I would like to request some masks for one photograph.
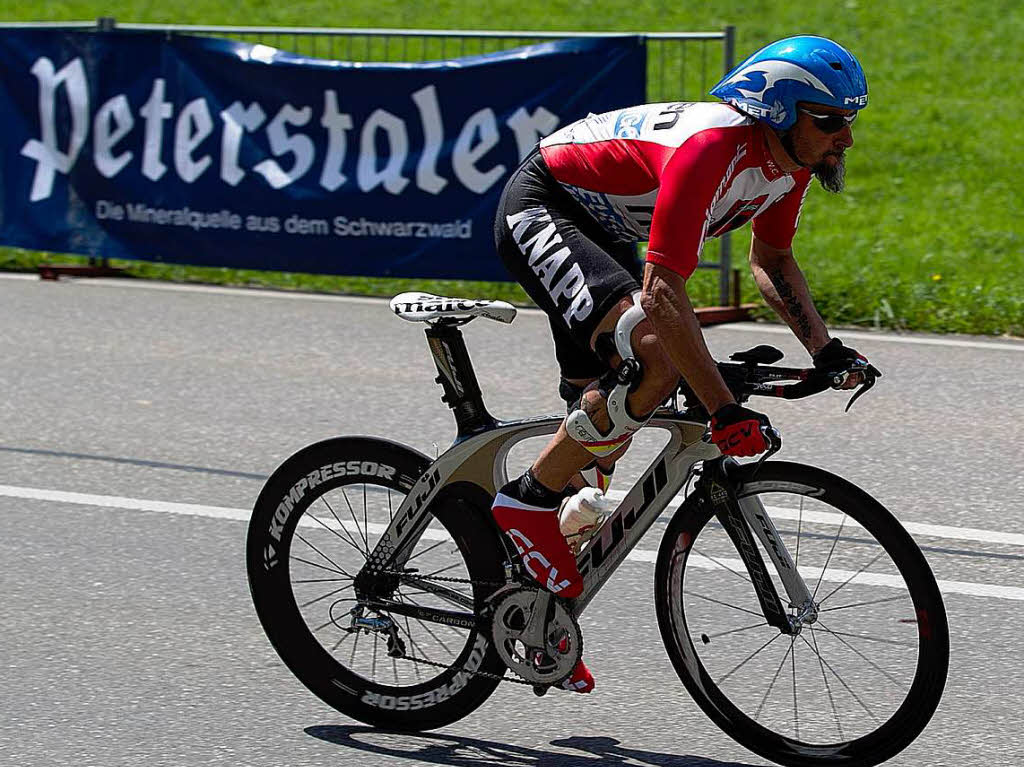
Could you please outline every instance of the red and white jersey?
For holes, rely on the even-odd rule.
[[[751,221],[755,236],[778,249],[790,248],[811,176],[805,168],[791,174],[782,171],[772,158],[765,135],[757,122],[725,103],[682,102],[644,105],[586,117],[541,140],[540,151],[553,177],[575,197],[609,234],[622,241],[649,240],[647,261],[663,265],[687,278],[696,267],[705,241]]]

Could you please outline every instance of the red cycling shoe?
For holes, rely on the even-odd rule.
[[[561,597],[576,598],[582,591],[582,577],[577,569],[575,557],[560,530],[557,509],[546,509],[526,504],[499,492],[491,509],[500,528],[510,537],[521,556],[525,568],[544,588]]]
[[[581,659],[577,664],[573,671],[572,675],[560,685],[562,689],[584,694],[589,693],[594,689],[595,685],[594,677]]]

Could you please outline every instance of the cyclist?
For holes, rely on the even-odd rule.
[[[544,587],[568,599],[580,595],[583,582],[558,520],[559,503],[578,486],[578,471],[597,462],[606,477],[636,431],[674,390],[681,374],[711,415],[711,438],[725,455],[754,456],[768,449],[761,429],[770,425],[767,416],[737,405],[709,353],[685,287],[707,240],[752,221],[751,267],[758,289],[810,353],[817,368],[853,370],[867,359],[828,334],[790,247],[812,175],[827,190],[838,193],[844,188],[844,152],[853,145],[852,124],[867,101],[866,79],[856,58],[837,43],[821,37],[799,36],[778,41],[754,53],[709,92],[725,103],[676,103],[643,105],[585,118],[548,136],[511,177],[501,199],[494,229],[498,253],[513,276],[549,317],[569,416],[529,470],[499,490],[492,509],[498,523],[515,544],[528,570]],[[593,677],[581,661],[563,687],[581,692],[593,690]],[[636,241],[650,240],[642,278],[633,256]],[[861,383],[855,371],[844,384],[848,388]]]

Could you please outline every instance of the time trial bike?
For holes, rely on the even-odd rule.
[[[950,657],[947,621],[940,590],[921,551],[893,515],[862,489],[819,468],[775,460],[742,463],[721,454],[708,438],[708,415],[685,384],[646,426],[668,434],[664,446],[576,558],[585,583],[580,597],[566,601],[537,586],[489,512],[494,493],[507,481],[509,452],[523,440],[552,434],[563,420],[559,415],[499,422],[487,410],[459,327],[480,316],[511,323],[516,309],[503,303],[402,293],[390,302],[396,316],[423,323],[445,401],[459,428],[454,444],[434,460],[403,444],[376,437],[344,436],[310,445],[289,458],[272,474],[256,501],[247,536],[247,568],[251,592],[262,627],[285,664],[317,697],[354,719],[389,729],[420,730],[445,726],[476,710],[502,682],[526,684],[542,695],[568,677],[583,651],[578,618],[663,512],[674,507],[656,556],[654,595],[660,634],[676,673],[697,704],[724,732],[755,753],[784,765],[873,765],[892,757],[918,737],[938,707]],[[778,367],[783,352],[761,345],[717,364],[738,402],[753,396],[799,398],[825,391],[841,381],[812,369]]]

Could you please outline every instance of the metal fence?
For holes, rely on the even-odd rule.
[[[619,36],[623,34],[635,34],[644,38],[647,49],[647,98],[650,102],[703,100],[711,87],[733,67],[735,28],[729,25],[719,32],[686,32],[674,33],[628,32],[604,33],[578,32],[339,28],[206,26],[193,25],[119,24],[112,18],[104,17],[91,22],[0,23],[0,29],[33,27],[108,31],[112,30],[162,32],[168,35],[181,34],[214,36],[259,44],[318,58],[366,62],[407,62],[434,61],[500,51],[549,40]],[[738,303],[732,288],[731,243],[727,233],[718,242],[717,261],[703,260],[700,267],[719,270],[719,299],[722,306]],[[704,255],[715,257],[715,246],[709,243]]]

